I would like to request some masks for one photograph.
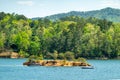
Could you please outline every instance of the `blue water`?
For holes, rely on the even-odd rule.
[[[26,59],[0,59],[0,80],[120,80],[120,60],[89,60],[88,62],[94,66],[96,68],[94,69],[82,69],[79,67],[46,67],[42,66],[32,67],[23,66],[22,63],[26,61]]]

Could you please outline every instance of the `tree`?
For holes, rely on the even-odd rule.
[[[36,36],[34,36],[31,41],[30,44],[28,51],[29,50],[30,55],[37,55],[37,56],[41,54],[39,54],[40,52],[40,46],[41,48],[40,43],[40,39]]]
[[[0,50],[1,52],[4,48],[5,39],[5,35],[1,32],[0,33]]]

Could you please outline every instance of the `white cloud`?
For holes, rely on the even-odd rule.
[[[109,7],[120,7],[120,0],[103,0],[102,2],[102,6]]]
[[[33,6],[34,4],[34,2],[32,1],[18,1],[17,3],[21,5]]]

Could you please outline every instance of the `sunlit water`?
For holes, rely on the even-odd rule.
[[[120,80],[120,60],[89,60],[88,62],[94,66],[96,68],[92,69],[82,69],[79,67],[46,67],[42,66],[30,67],[24,66],[21,64],[27,60],[25,59],[0,59],[0,80]]]

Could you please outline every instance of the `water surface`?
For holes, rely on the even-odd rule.
[[[23,66],[22,63],[26,61],[26,59],[0,59],[0,80],[120,80],[120,60],[89,60],[88,62],[94,66],[96,68],[94,69],[82,69],[79,67],[46,67],[42,66],[32,67]]]

